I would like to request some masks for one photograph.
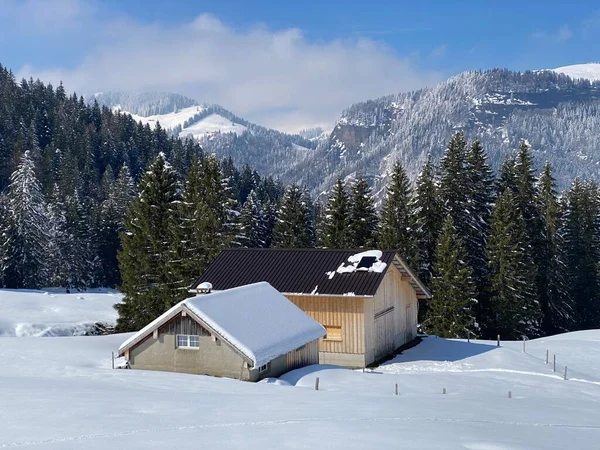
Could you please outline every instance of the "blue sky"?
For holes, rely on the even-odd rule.
[[[55,83],[62,78],[68,90],[83,92],[106,90],[167,90],[189,95],[201,101],[218,103],[251,120],[288,131],[305,126],[330,124],[349,103],[433,84],[464,70],[503,67],[518,70],[546,68],[600,60],[600,6],[597,2],[515,1],[322,1],[214,0],[210,1],[110,0],[0,0],[0,63],[11,68],[18,76],[34,76]]]

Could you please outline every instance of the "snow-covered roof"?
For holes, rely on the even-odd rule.
[[[260,282],[214,293],[196,296],[180,302],[123,343],[119,350],[120,354],[145,337],[155,329],[175,316],[185,308],[195,315],[213,332],[238,350],[258,367],[276,358],[324,336],[326,330],[269,284],[265,282]]]

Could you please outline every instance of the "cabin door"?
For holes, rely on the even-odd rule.
[[[390,353],[394,350],[394,319],[393,312],[391,312],[379,317],[375,320],[376,338],[376,359],[382,358]]]
[[[405,342],[408,342],[412,340],[414,336],[413,335],[412,313],[411,304],[410,304],[406,306],[406,310],[405,319],[406,319],[405,326]]]

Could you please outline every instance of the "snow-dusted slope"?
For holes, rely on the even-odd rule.
[[[564,74],[572,78],[577,79],[581,78],[590,80],[591,81],[600,81],[600,63],[589,63],[587,64],[580,64],[561,67],[552,70],[556,72]]]
[[[126,114],[130,114],[133,119],[144,124],[148,124],[151,128],[155,128],[157,123],[160,123],[161,127],[168,131],[172,131],[181,130],[178,135],[183,138],[190,137],[198,139],[216,133],[235,133],[239,135],[244,132],[247,128],[246,126],[236,123],[218,114],[214,113],[205,116],[206,107],[197,105],[166,114],[152,115],[146,117],[130,113],[126,111],[120,111]],[[117,105],[114,110],[121,110]]]
[[[198,139],[215,133],[234,133],[238,135],[241,134],[248,128],[240,124],[235,123],[228,119],[218,114],[212,114],[204,118],[183,129],[179,134],[180,138],[191,137]]]
[[[470,343],[430,338],[379,369],[365,373],[329,366],[312,366],[289,373],[276,382],[255,384],[223,378],[139,370],[111,370],[110,355],[128,335],[55,338],[0,338],[0,448],[20,447],[41,449],[172,448],[186,449],[209,448],[294,448],[390,449],[394,448],[496,450],[521,449],[596,449],[600,440],[600,386],[597,379],[599,330],[528,342],[528,354],[521,353],[521,343],[506,343],[499,349],[489,342]],[[543,362],[546,348],[556,354],[561,364],[567,363],[574,379],[565,380]],[[319,391],[314,391],[315,377],[320,378]],[[397,382],[400,396],[393,395]]]
[[[94,329],[96,323],[102,323],[108,325],[114,325],[117,315],[113,305],[121,301],[122,295],[113,291],[76,293],[66,294],[64,290],[51,289],[44,291],[22,290],[0,290],[0,338],[7,336],[67,336],[87,334]]]
[[[149,124],[151,128],[154,128],[159,121],[162,129],[172,130],[179,126],[184,127],[185,123],[189,121],[204,111],[204,106],[192,106],[173,112],[167,114],[151,115],[146,117],[134,114],[126,111],[122,111],[123,113],[130,114],[135,120],[144,124]],[[114,110],[120,110],[119,106],[115,106]]]

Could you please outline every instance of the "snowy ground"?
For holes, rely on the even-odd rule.
[[[600,331],[590,331],[527,342],[527,354],[521,353],[522,343],[505,343],[497,349],[495,343],[450,341],[431,337],[373,372],[354,371],[328,366],[314,366],[289,373],[280,380],[255,384],[201,376],[130,370],[110,370],[110,355],[128,335],[81,337],[0,337],[0,448],[18,447],[42,449],[114,449],[285,448],[351,448],[471,449],[488,450],[511,449],[596,449],[600,438]],[[546,348],[563,364],[568,363],[570,380],[565,381],[544,362]],[[320,377],[320,391],[314,391],[314,379]],[[400,396],[394,396],[395,383],[399,383]]]
[[[112,306],[122,298],[121,294],[108,290],[96,290],[66,294],[64,289],[56,289],[53,288],[39,291],[29,290],[0,290],[0,337],[11,336],[51,336],[84,335],[97,321],[113,326],[118,315]]]

